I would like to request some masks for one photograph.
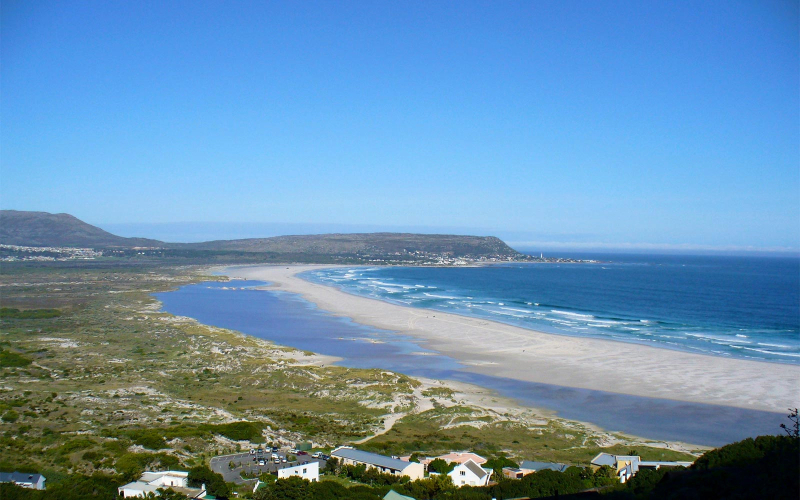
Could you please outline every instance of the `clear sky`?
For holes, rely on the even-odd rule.
[[[152,2],[2,1],[0,208],[65,212],[104,228],[138,228],[139,234],[185,222],[213,222],[221,238],[226,223],[292,227],[446,230],[501,235],[517,243],[644,247],[650,246],[800,248],[800,26],[797,1],[498,1]]]

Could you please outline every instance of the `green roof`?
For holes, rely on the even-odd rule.
[[[398,493],[393,490],[389,490],[389,491],[383,498],[383,500],[417,500],[412,497],[403,495],[402,495]]]

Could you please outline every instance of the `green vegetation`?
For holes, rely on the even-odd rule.
[[[190,467],[205,464],[211,457],[265,442],[297,442],[311,439],[325,447],[366,437],[381,427],[381,419],[394,404],[395,394],[410,394],[419,383],[408,377],[377,370],[354,370],[306,363],[316,358],[254,338],[161,313],[152,294],[192,282],[221,278],[204,276],[195,268],[95,262],[68,262],[34,266],[28,263],[4,264],[0,272],[2,308],[21,310],[59,309],[60,315],[31,314],[15,318],[4,318],[0,341],[0,470],[28,470],[46,473],[49,485],[56,485],[68,473],[91,475],[96,473],[132,479],[145,468]]]
[[[29,365],[32,361],[31,359],[18,353],[12,352],[4,349],[0,346],[0,367],[23,367]]]
[[[660,469],[656,471],[641,471],[624,487],[610,493],[611,498],[663,499],[676,498],[728,499],[733,498],[762,498],[795,500],[800,492],[800,439],[789,436],[760,436],[754,439],[750,438],[708,452],[702,456],[688,469]]]
[[[21,310],[14,308],[0,307],[0,318],[9,319],[42,319],[59,317],[62,313],[57,309],[45,309]]]
[[[227,499],[230,495],[230,490],[222,475],[214,472],[204,465],[200,465],[190,469],[188,479],[190,487],[199,487],[205,483],[207,492],[221,500]]]
[[[616,454],[626,454],[631,447],[622,444],[609,447],[601,447],[599,438],[579,424],[557,420],[549,420],[534,427],[512,416],[488,414],[484,409],[460,406],[437,408],[405,417],[395,424],[388,432],[372,439],[360,446],[366,450],[389,455],[403,456],[421,450],[432,455],[467,449],[487,457],[505,457],[523,460],[533,457],[540,461],[573,464],[586,464],[601,451]],[[686,453],[660,448],[639,447],[643,460],[692,461],[697,457]]]

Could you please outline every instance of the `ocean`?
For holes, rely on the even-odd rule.
[[[704,256],[653,256],[621,255],[578,255],[574,257],[601,261],[589,264],[504,264],[475,268],[370,267],[337,268],[307,272],[301,277],[348,292],[412,307],[425,308],[493,320],[547,333],[598,338],[712,355],[783,363],[800,364],[800,258]]]
[[[796,259],[666,256],[662,257],[581,255],[604,261],[596,264],[513,264],[474,268],[389,268],[357,267],[326,269],[305,273],[304,278],[338,287],[346,291],[416,307],[429,307],[455,313],[473,315],[564,335],[586,335],[717,355],[742,357],[797,364],[798,342],[798,281],[800,262]],[[779,433],[784,414],[640,397],[525,382],[471,373],[452,358],[424,349],[411,338],[364,325],[327,313],[293,293],[254,289],[265,283],[254,281],[234,281],[230,283],[209,282],[186,286],[176,291],[156,294],[166,312],[192,317],[205,324],[228,328],[284,345],[343,358],[338,364],[356,368],[381,368],[411,375],[466,382],[486,387],[529,406],[551,410],[562,417],[592,423],[607,429],[659,440],[671,440],[716,446],[757,435]]]

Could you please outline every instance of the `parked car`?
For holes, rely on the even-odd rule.
[[[307,455],[309,454],[305,451],[299,451],[298,450],[297,455]]]
[[[311,454],[312,458],[320,458],[321,454],[321,452],[315,452]]]
[[[289,453],[294,454],[298,454],[299,452],[299,450],[293,448],[289,450]]]
[[[272,452],[278,452],[278,450],[279,450],[277,446],[273,446],[272,448]]]
[[[256,450],[255,449],[251,449],[250,452],[251,456],[252,455],[256,454]]]
[[[262,466],[267,464],[266,463],[265,460],[259,460],[258,465]]]

